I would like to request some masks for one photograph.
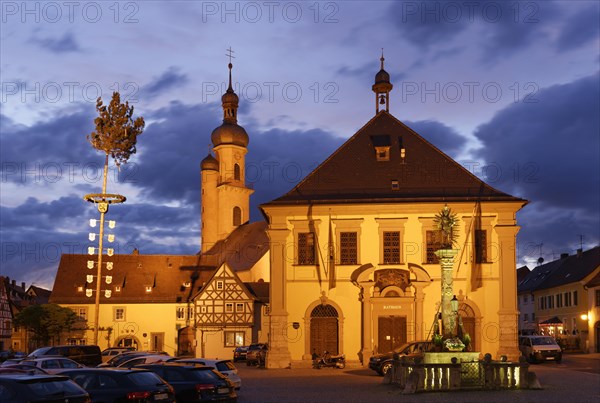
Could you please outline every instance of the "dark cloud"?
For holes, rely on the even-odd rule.
[[[542,39],[549,39],[546,28],[555,22],[559,14],[556,4],[550,1],[540,2],[506,2],[494,0],[483,0],[475,2],[446,2],[435,0],[425,0],[417,2],[411,1],[393,2],[388,17],[399,32],[402,38],[406,39],[424,52],[435,48],[436,54],[434,60],[440,57],[445,57],[462,48],[456,48],[456,38],[468,30],[479,32],[483,63],[490,63],[524,49]],[[439,48],[453,46],[446,52],[440,53]]]
[[[556,41],[557,48],[561,51],[566,51],[581,47],[593,40],[598,40],[600,37],[600,9],[598,3],[593,2],[591,6],[582,9],[569,18],[564,25]]]
[[[142,88],[140,98],[153,98],[162,93],[181,86],[188,82],[188,78],[187,75],[180,73],[178,67],[171,66],[163,73],[151,83]]]
[[[81,49],[76,40],[74,36],[71,32],[67,32],[61,37],[44,37],[46,38],[36,37],[32,38],[31,41],[39,46],[44,49],[59,54],[71,52],[81,52]]]
[[[455,159],[460,152],[463,151],[466,144],[466,138],[457,133],[454,129],[440,122],[431,120],[413,122],[407,121],[404,123],[442,151],[451,157]]]
[[[76,105],[69,110],[63,110],[61,114],[50,119],[38,122],[30,126],[12,124],[10,120],[2,114],[0,118],[4,122],[1,129],[2,133],[0,152],[0,178],[3,183],[10,182],[22,185],[50,185],[54,183],[67,181],[74,182],[76,178],[88,181],[97,181],[97,171],[100,167],[102,160],[86,139],[86,135],[93,130],[93,116],[90,108],[83,108]]]
[[[484,145],[479,154],[488,164],[488,183],[502,190],[533,202],[521,212],[522,226],[529,229],[521,230],[524,237],[543,222],[543,228],[536,234],[542,242],[552,242],[557,246],[568,245],[580,232],[590,242],[599,242],[600,218],[598,214],[600,210],[600,120],[598,113],[600,106],[600,77],[596,74],[564,85],[556,85],[542,90],[537,94],[535,103],[516,103],[497,113],[491,121],[479,127],[475,133]],[[564,226],[554,228],[551,224],[555,221],[574,227],[571,232]]]

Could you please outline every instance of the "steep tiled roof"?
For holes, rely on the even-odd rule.
[[[405,202],[414,201],[465,201],[470,200],[493,201],[525,201],[497,190],[486,184],[407,126],[385,111],[380,112],[311,173],[290,191],[266,205],[288,204],[325,203],[329,202],[342,203],[389,201]],[[389,146],[389,161],[378,161],[375,148]],[[405,159],[401,158],[401,148],[405,149]]]
[[[260,222],[248,223],[238,226],[227,238],[216,243],[212,248],[202,255],[202,265],[211,266],[215,268],[219,267],[222,263],[226,262],[233,271],[250,270],[269,249],[269,240],[266,233],[267,225],[266,221],[258,221]]]
[[[203,270],[198,266],[199,257],[195,255],[150,255],[132,254],[124,255],[103,256],[103,262],[113,262],[113,269],[109,271],[104,267],[102,271],[102,276],[111,275],[112,280],[111,284],[102,283],[101,290],[112,290],[110,303],[168,303],[183,302],[203,285],[204,281],[209,278],[212,273],[213,269]],[[88,304],[94,302],[95,297],[86,297],[85,292],[78,291],[79,287],[86,288],[86,275],[96,275],[96,269],[87,269],[88,260],[96,261],[96,256],[82,255],[63,255],[60,261],[50,301],[51,303]],[[95,282],[88,287],[95,290]],[[101,301],[107,301],[102,292]],[[116,291],[116,287],[120,287],[120,291]]]
[[[534,269],[522,280],[518,283],[518,292],[524,292],[551,288],[583,280],[587,276],[600,266],[600,246],[574,255],[563,257],[560,259],[541,265]]]

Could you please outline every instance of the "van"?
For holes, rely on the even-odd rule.
[[[65,345],[61,346],[53,346],[38,348],[27,356],[29,358],[35,358],[47,356],[63,356],[71,359],[85,366],[94,367],[98,365],[102,362],[101,352],[99,346],[93,345]]]
[[[540,335],[531,335],[527,336],[521,336],[519,339],[519,349],[524,357],[526,357],[529,362],[540,362],[550,360],[560,363],[562,359],[562,350],[553,337]]]

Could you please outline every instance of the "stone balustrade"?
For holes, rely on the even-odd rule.
[[[395,384],[402,388],[404,394],[421,392],[462,390],[471,389],[485,390],[508,389],[542,389],[534,373],[529,371],[529,365],[523,358],[518,362],[508,362],[504,359],[497,361],[492,360],[490,354],[486,354],[483,360],[469,361],[460,361],[457,357],[452,357],[449,363],[432,362],[419,357],[410,360],[404,357],[394,360],[394,365],[383,381]]]

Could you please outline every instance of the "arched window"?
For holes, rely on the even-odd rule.
[[[241,170],[239,164],[236,163],[234,166],[234,180],[241,180]]]
[[[237,206],[233,208],[233,224],[234,226],[238,226],[241,225],[241,220],[242,218],[241,209]]]

